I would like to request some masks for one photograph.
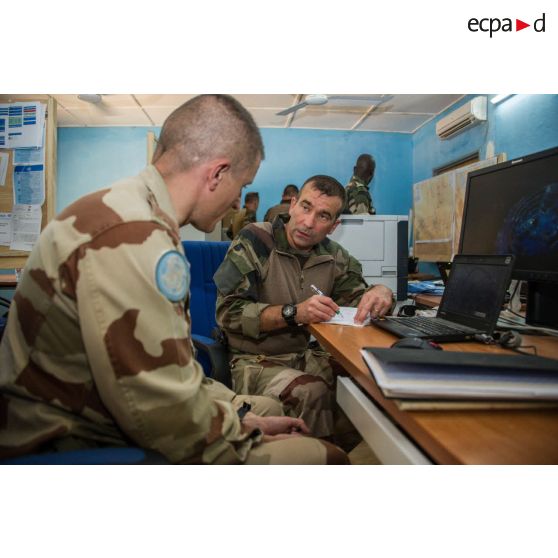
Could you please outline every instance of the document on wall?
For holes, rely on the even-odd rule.
[[[7,130],[8,128],[9,105],[4,104],[0,104],[0,148],[7,148],[8,138]]]
[[[26,204],[17,204],[13,206],[11,223],[12,225],[12,240],[9,248],[13,250],[31,251],[38,239],[40,234],[41,228],[42,213],[40,205]]]
[[[45,179],[44,164],[36,164],[32,165],[15,165],[13,171],[13,196],[14,204],[37,205],[42,205],[45,200]]]
[[[6,182],[7,173],[9,158],[9,153],[0,153],[0,187],[5,186]]]
[[[39,102],[15,102],[17,103],[0,104],[0,147],[5,148],[21,148],[42,147],[43,143],[43,132],[45,123],[46,105]]]
[[[38,164],[44,164],[44,147],[38,148],[15,149],[13,152],[13,165],[22,165],[29,164],[27,165]]]
[[[11,225],[11,213],[0,212],[0,246],[10,246],[12,238]]]
[[[357,307],[339,307],[339,313],[329,320],[323,323],[361,327],[370,323],[370,319],[368,316],[363,323],[355,323],[354,319],[357,312]]]

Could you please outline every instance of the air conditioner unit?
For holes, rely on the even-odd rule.
[[[445,117],[439,120],[436,126],[436,133],[442,139],[447,139],[478,123],[487,119],[487,96],[478,96],[463,105]]]

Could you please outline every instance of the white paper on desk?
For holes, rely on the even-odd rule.
[[[12,238],[11,219],[11,213],[0,212],[0,246],[10,246]]]
[[[42,217],[41,206],[37,205],[14,205],[12,213],[12,241],[10,245],[10,249],[14,250],[31,251],[34,245],[37,241],[41,230],[41,223]]]
[[[339,307],[340,314],[335,316],[329,320],[323,323],[361,327],[370,323],[370,319],[368,316],[363,323],[355,323],[354,318],[357,312],[357,307]]]
[[[9,154],[7,153],[0,153],[0,186],[5,186],[6,181],[8,164],[9,160]]]

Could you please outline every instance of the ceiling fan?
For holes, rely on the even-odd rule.
[[[341,95],[309,94],[301,101],[296,104],[281,111],[275,114],[282,116],[292,113],[306,106],[314,106],[323,105],[327,103],[331,100],[365,101],[371,105],[377,106],[393,97],[390,95],[382,95],[378,96],[366,95]]]
[[[102,95],[100,94],[78,94],[77,96],[79,100],[89,103],[94,104],[98,104],[102,102]]]
[[[113,116],[114,107],[112,107],[105,102],[105,98],[111,94],[78,94],[77,97],[79,100],[92,105],[91,109],[98,112],[103,113],[109,116]]]

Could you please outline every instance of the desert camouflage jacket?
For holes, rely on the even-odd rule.
[[[316,245],[301,266],[300,255],[288,245],[284,224],[290,218],[280,214],[273,223],[256,223],[245,228],[231,245],[224,260],[214,277],[218,290],[217,306],[216,310],[218,324],[226,333],[230,349],[234,352],[272,355],[298,352],[305,349],[308,343],[309,335],[304,327],[294,327],[268,332],[260,332],[260,315],[267,306],[302,302],[315,294],[309,286],[314,285],[341,306],[356,306],[368,287],[362,276],[360,263],[341,246],[328,238]]]
[[[356,214],[375,214],[376,211],[373,205],[372,200],[368,186],[357,176],[353,175],[346,187],[346,193],[347,199],[345,208],[346,208],[345,213]]]
[[[56,439],[70,437],[111,445],[130,443],[159,451],[173,462],[242,462],[257,438],[244,434],[231,400],[235,393],[205,377],[194,357],[190,334],[189,293],[189,265],[185,259],[175,215],[164,181],[152,165],[136,177],[120,181],[111,188],[90,194],[72,204],[47,226],[31,254],[14,297],[7,327],[0,349],[0,458],[38,451]]]

